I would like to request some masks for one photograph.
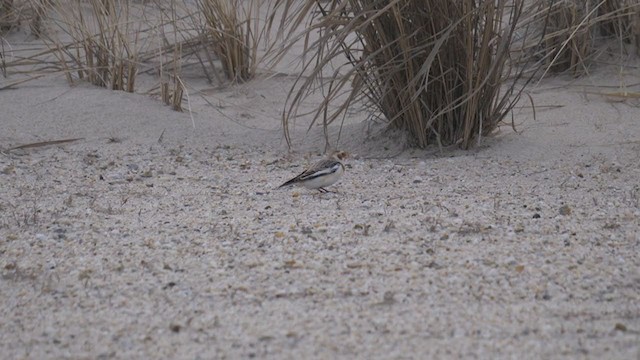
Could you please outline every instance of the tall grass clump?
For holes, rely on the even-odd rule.
[[[3,40],[2,35],[7,32],[12,28],[14,22],[13,15],[13,0],[0,0],[0,72],[6,79],[7,75],[5,53],[5,44]]]
[[[548,18],[546,33],[544,37],[545,65],[548,70],[556,72],[571,71],[576,77],[588,71],[586,62],[592,53],[593,45],[594,30],[591,24],[595,16],[597,8],[590,7],[589,1],[557,1],[550,4],[543,12]]]
[[[183,42],[178,40],[178,35],[180,31],[176,16],[177,12],[174,8],[171,13],[171,22],[161,21],[165,25],[171,25],[173,29],[168,37],[164,30],[164,26],[158,27],[162,33],[163,44],[173,44],[173,46],[166,46],[160,49],[157,57],[160,61],[159,71],[160,89],[161,98],[165,104],[170,105],[175,111],[182,111],[182,101],[185,90],[185,86],[181,76],[183,53],[182,46]],[[171,55],[167,65],[165,62],[166,55]],[[172,35],[173,39],[168,39]]]
[[[637,53],[640,48],[640,0],[563,0],[559,1],[536,1],[531,4],[526,12],[530,15],[526,22],[537,30],[536,38],[540,38],[542,42],[536,40],[525,46],[531,58],[542,61],[545,68],[544,74],[569,71],[575,77],[587,74],[590,66],[599,53],[599,46],[612,40],[623,45],[632,45]]]
[[[542,41],[536,41],[530,52],[531,57],[537,60],[541,60],[542,64],[545,68],[545,74],[550,72],[555,73],[568,71],[577,76],[587,73],[589,60],[594,52],[594,40],[597,36],[596,25],[596,19],[601,10],[605,0],[588,0],[584,1],[570,0],[562,0],[560,1],[536,1],[531,3],[527,13],[534,14],[530,19],[539,33],[537,35]]]
[[[57,28],[51,32],[46,32],[41,35],[57,59],[59,69],[65,73],[69,83],[73,84],[76,79],[85,80],[95,85],[115,90],[134,91],[137,72],[139,49],[140,21],[135,21],[131,15],[132,6],[129,0],[90,0],[84,1],[74,0],[53,2],[35,2],[36,6],[40,6],[38,13],[46,15]]]
[[[254,78],[260,65],[268,67],[274,66],[282,59],[292,42],[287,41],[292,38],[313,5],[314,1],[278,0],[197,0],[198,14],[202,16],[204,25],[200,32],[206,37],[215,55],[220,61],[226,78],[234,82],[243,82]]]
[[[244,1],[240,0],[233,1],[219,0],[199,0],[198,5],[204,17],[207,30],[212,40],[214,53],[221,61],[224,73],[228,79],[240,82],[248,80],[254,76],[256,64],[256,57],[251,55],[253,50],[255,55],[255,43],[250,45],[251,23],[251,12],[254,7],[253,2],[248,3],[248,9],[244,9]]]
[[[18,23],[17,18],[16,9],[14,5],[14,0],[0,0],[0,35],[9,31],[13,27]]]
[[[20,29],[22,24],[28,24],[31,29],[31,33],[37,36],[37,30],[40,24],[38,14],[34,10],[31,1],[36,1],[41,2],[49,0],[0,0],[0,36],[7,33],[13,29]]]
[[[599,13],[602,20],[599,26],[601,34],[611,36],[635,47],[636,53],[640,55],[640,0],[608,0],[603,2],[602,6]]]
[[[459,144],[463,148],[471,147],[472,141],[492,132],[514,105],[523,88],[516,83],[523,73],[513,68],[510,59],[510,45],[523,8],[523,1],[437,0],[334,0],[325,5],[317,4],[321,16],[314,21],[309,32],[320,32],[319,37],[308,46],[307,53],[314,54],[305,64],[308,74],[301,76],[289,96],[283,122],[286,138],[290,142],[289,125],[306,95],[310,93],[318,82],[325,88],[325,99],[315,110],[314,123],[321,117],[324,126],[345,115],[347,109],[358,102],[365,102],[373,114],[381,117],[392,127],[406,130],[418,146]]]

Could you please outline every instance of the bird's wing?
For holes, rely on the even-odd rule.
[[[295,183],[316,178],[320,176],[333,173],[337,171],[339,167],[343,166],[339,161],[332,159],[326,159],[318,162],[307,169],[295,177],[281,185],[281,187]]]
[[[306,170],[297,177],[299,181],[309,180],[317,177],[335,172],[342,164],[338,161],[331,159],[325,159],[315,164],[311,167]]]

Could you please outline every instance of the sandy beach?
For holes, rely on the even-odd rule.
[[[152,96],[105,90],[84,83],[70,88],[61,76],[43,77],[0,92],[0,350],[4,359],[144,358],[148,359],[319,358],[400,358],[639,359],[640,353],[640,111],[638,99],[593,94],[619,91],[620,84],[638,93],[637,62],[622,72],[618,66],[602,66],[580,80],[561,76],[544,80],[527,91],[536,105],[535,119],[527,96],[513,110],[514,132],[509,122],[468,152],[454,148],[413,150],[359,111],[329,132],[342,135],[333,145],[350,153],[344,178],[325,194],[299,188],[275,189],[324,153],[323,128],[308,128],[303,117],[293,130],[293,148],[286,147],[281,126],[283,99],[295,78],[278,75],[218,89],[193,76],[188,112],[175,112]]]

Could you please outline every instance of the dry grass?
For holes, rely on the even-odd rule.
[[[70,85],[79,80],[115,90],[134,91],[138,72],[156,73],[160,79],[156,89],[164,101],[181,110],[181,96],[185,90],[185,85],[180,76],[185,57],[197,57],[204,74],[211,83],[242,82],[254,78],[261,66],[268,71],[281,60],[292,44],[287,40],[293,36],[311,5],[293,0],[246,1],[242,0],[200,0],[197,6],[190,6],[183,2],[142,3],[126,0],[63,0],[57,1],[29,0],[37,20],[32,23],[32,33],[42,36],[49,49],[12,62],[8,67],[32,66],[32,75],[35,71],[64,73]],[[217,68],[222,68],[223,77],[218,74]]]
[[[523,12],[524,0],[335,0],[328,1],[270,0],[197,0],[193,5],[173,0],[155,3],[124,0],[0,0],[0,33],[19,26],[20,18],[28,18],[32,34],[43,37],[49,49],[21,57],[0,37],[0,70],[5,78],[14,73],[27,76],[1,85],[0,90],[52,73],[63,73],[71,84],[84,81],[110,89],[133,92],[136,87],[136,76],[141,72],[157,76],[158,82],[150,91],[176,110],[182,110],[183,95],[188,99],[187,85],[182,77],[183,68],[199,65],[208,81],[220,85],[251,80],[259,73],[270,71],[296,42],[304,42],[303,70],[286,100],[283,124],[286,140],[290,141],[289,127],[298,116],[301,103],[311,93],[322,91],[325,99],[312,111],[313,123],[325,126],[344,118],[354,107],[364,107],[371,115],[411,134],[417,146],[458,144],[464,149],[491,133],[512,108],[538,67],[545,67],[544,74],[568,71],[577,76],[587,73],[599,41],[612,38],[624,48],[638,50],[640,43],[640,0],[598,0],[526,1],[531,6]],[[317,14],[302,34],[296,30],[308,22],[312,13]]]
[[[216,55],[220,60],[226,77],[231,80],[241,82],[251,79],[255,73],[257,59],[255,55],[257,43],[252,35],[252,12],[256,11],[254,5],[260,1],[249,2],[248,9],[244,8],[246,2],[239,0],[231,1],[209,0],[199,0],[198,5],[206,21],[206,28],[213,41],[213,48]]]
[[[6,79],[8,75],[7,70],[7,65],[6,56],[7,50],[5,47],[5,43],[1,37],[0,38],[0,74]]]
[[[590,56],[593,45],[593,32],[589,18],[595,14],[597,9],[589,9],[588,2],[582,4],[572,1],[560,1],[552,4],[549,8],[544,11],[549,20],[548,28],[549,34],[545,36],[544,47],[549,56],[546,56],[546,67],[551,71],[559,72],[569,70],[575,75],[581,75],[587,71],[586,59]]]
[[[602,19],[599,25],[600,31],[604,36],[612,36],[621,41],[634,46],[637,54],[640,54],[640,0],[609,0],[604,2],[600,9],[599,16]]]
[[[18,31],[22,23],[28,23],[31,29],[33,34],[37,34],[36,31],[38,31],[41,24],[41,20],[37,13],[26,0],[0,0],[0,72],[4,78],[8,77],[8,72],[7,68],[8,58],[12,57],[12,51],[10,43],[2,37],[13,30]]]
[[[21,11],[14,0],[0,0],[0,73],[5,79],[8,75],[7,68],[7,57],[11,47],[9,43],[5,41],[2,36],[10,31],[19,25]]]
[[[531,42],[524,46],[532,58],[543,62],[546,69],[544,74],[569,71],[575,76],[580,76],[588,73],[589,68],[598,54],[597,48],[599,44],[615,38],[619,44],[633,44],[636,52],[640,50],[640,0],[589,0],[585,1],[571,0],[564,0],[551,2],[539,1],[532,3],[526,12],[531,14],[525,22],[535,27],[538,31],[535,37],[530,38]]]
[[[39,14],[48,14],[60,32],[42,32],[41,34],[58,60],[59,67],[65,74],[69,83],[73,84],[76,79],[85,80],[95,85],[115,90],[134,91],[138,64],[139,40],[142,25],[131,17],[132,6],[128,0],[88,0],[87,2],[71,1],[64,1],[57,3],[35,2]]]
[[[221,63],[226,78],[234,82],[244,82],[251,79],[255,76],[260,65],[270,67],[276,64],[282,57],[288,48],[284,45],[295,32],[313,4],[312,1],[297,2],[292,0],[197,0],[197,7],[205,23],[202,29],[202,36],[210,39],[211,48]]]
[[[522,10],[523,1],[493,1],[397,0],[387,1],[365,0],[345,1],[333,1],[325,6],[318,3],[321,15],[309,31],[321,30],[321,35],[306,51],[315,54],[315,58],[307,60],[305,67],[310,70],[310,76],[299,78],[288,99],[288,111],[283,118],[286,136],[289,141],[289,124],[305,96],[313,90],[317,81],[324,87],[325,99],[315,110],[314,124],[320,117],[325,126],[342,116],[351,105],[362,100],[369,106],[373,113],[385,119],[391,126],[405,130],[413,137],[417,146],[424,147],[434,143],[441,145],[457,144],[467,149],[473,141],[491,132],[515,104],[523,88],[515,86],[523,71],[511,68],[509,48]],[[336,68],[328,79],[323,78],[325,73],[331,67]]]
[[[160,47],[155,52],[144,56],[149,59],[159,59],[159,64],[158,69],[160,97],[165,104],[170,105],[175,111],[183,111],[182,105],[183,97],[185,93],[185,85],[181,77],[183,57],[183,47],[191,38],[188,27],[182,22],[183,16],[181,7],[176,6],[176,2],[172,1],[166,11],[160,13],[159,23],[153,28],[158,32],[159,42],[164,45]]]
[[[181,55],[182,51],[180,44],[176,43],[174,46],[173,57],[171,61],[171,70],[167,72],[164,71],[164,66],[161,65],[160,70],[160,89],[161,97],[164,103],[171,106],[175,111],[183,111],[182,105],[183,95],[185,92],[185,86],[180,76],[181,70],[181,63],[182,59]]]
[[[0,35],[9,31],[18,23],[18,19],[17,12],[16,8],[14,4],[14,0],[0,0]]]

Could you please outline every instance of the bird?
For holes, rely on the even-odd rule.
[[[297,185],[302,186],[308,189],[316,189],[323,193],[329,192],[324,188],[337,182],[342,176],[345,170],[344,165],[341,160],[343,160],[347,157],[347,153],[343,151],[334,151],[326,158],[317,162],[295,177],[287,181],[277,188],[281,188],[286,186]]]

